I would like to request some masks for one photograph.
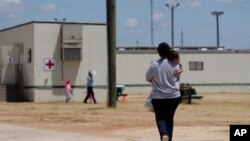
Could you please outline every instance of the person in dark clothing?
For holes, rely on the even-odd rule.
[[[95,72],[91,70],[88,72],[87,83],[87,94],[83,102],[83,103],[87,103],[88,98],[89,99],[93,99],[94,103],[97,104],[97,102],[94,95],[94,90],[93,92],[94,85],[93,76],[95,73]]]
[[[164,42],[159,44],[158,49],[158,53],[160,57],[161,58],[157,60],[150,64],[150,66],[148,69],[146,73],[146,80],[151,83],[152,87],[152,103],[155,114],[155,118],[158,129],[160,136],[160,140],[163,141],[172,141],[174,122],[174,115],[177,108],[179,104],[180,98],[179,81],[175,81],[178,79],[175,75],[176,74],[176,70],[181,70],[180,65],[168,59],[169,55],[171,55],[170,52],[171,51],[169,45]]]

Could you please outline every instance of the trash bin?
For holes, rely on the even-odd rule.
[[[180,86],[180,91],[181,95],[188,95],[190,90],[190,86],[189,83],[181,83]]]
[[[191,85],[190,87],[189,83],[181,83],[180,86],[181,100],[180,99],[181,103],[183,99],[187,99],[189,104],[191,103],[191,97],[192,99],[191,94],[192,94],[191,91]]]
[[[122,95],[124,89],[124,85],[116,85],[116,93],[117,97],[116,95],[116,100],[118,100],[118,97]]]
[[[189,89],[190,87],[189,83],[181,83],[180,85],[180,89]]]

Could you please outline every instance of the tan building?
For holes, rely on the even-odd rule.
[[[0,79],[2,85],[9,84],[19,84],[23,95],[26,100],[34,102],[61,101],[65,101],[64,84],[64,80],[69,78],[75,94],[72,100],[81,102],[85,96],[87,72],[91,69],[96,70],[97,74],[95,77],[95,90],[96,99],[100,102],[107,102],[107,81],[108,77],[107,48],[107,33],[106,24],[82,23],[58,22],[48,22],[34,21],[28,23],[0,30]],[[188,83],[195,87],[198,92],[250,92],[250,75],[247,74],[250,72],[250,50],[226,50],[225,48],[209,47],[186,47],[184,48],[175,48],[180,54],[181,58],[181,62],[184,68],[184,72],[181,76],[181,83]],[[156,48],[122,48],[118,47],[116,59],[117,67],[117,84],[121,84],[125,85],[125,93],[149,93],[151,88],[149,84],[145,81],[145,73],[151,62],[159,58]]]
[[[188,83],[195,87],[198,92],[203,92],[207,93],[214,92],[250,92],[250,75],[247,73],[250,72],[250,50],[227,50],[223,48],[209,47],[191,47],[189,48],[174,48],[179,52],[184,70],[183,74],[181,74],[181,83]],[[150,86],[145,80],[145,73],[149,66],[151,62],[157,60],[159,57],[155,48],[143,48],[139,49],[127,48],[119,48],[117,54],[117,83],[126,85],[126,89],[128,93],[150,93]]]
[[[69,78],[74,89],[74,94],[73,101],[82,101],[86,94],[86,80],[88,72],[91,69],[96,70],[97,74],[94,79],[96,87],[95,89],[97,101],[106,101],[107,97],[107,53],[106,24],[79,23],[59,22],[46,22],[35,21],[5,29],[0,31],[0,53],[1,65],[0,76],[1,84],[11,84],[22,83],[25,97],[28,101],[38,102],[49,101],[65,101],[64,88],[64,79]],[[22,78],[20,83],[20,78]]]

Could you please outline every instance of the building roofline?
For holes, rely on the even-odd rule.
[[[242,50],[227,51],[228,50],[222,51],[214,51],[216,50],[210,51],[197,51],[199,50],[195,51],[193,50],[191,51],[187,50],[189,51],[185,51],[181,50],[183,51],[176,51],[179,52],[181,54],[249,54],[250,52],[250,50],[246,51],[247,50],[244,50],[240,51]],[[157,51],[158,50],[117,50],[116,53],[119,54],[158,54]]]
[[[5,28],[0,30],[0,32],[5,31],[16,28],[27,25],[36,23],[47,24],[69,24],[84,25],[106,25],[106,23],[88,23],[76,22],[72,22],[62,21],[64,22],[58,21],[31,21],[29,22],[25,22],[27,23],[20,24],[13,26]]]
[[[173,49],[180,53],[185,54],[193,54],[197,53],[202,54],[210,54],[225,53],[223,54],[230,53],[250,53],[250,49],[226,49],[223,47],[211,47],[207,46],[201,47],[202,46],[197,47],[193,46],[194,47],[188,46],[190,47],[184,47],[178,48],[180,47],[174,47]],[[133,47],[135,48],[129,47],[117,47],[117,49],[116,49],[118,54],[154,54],[156,53],[157,55],[157,48],[155,47]]]

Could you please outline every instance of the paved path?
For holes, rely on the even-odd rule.
[[[157,131],[157,129],[153,128],[146,128],[148,129],[139,128],[119,130],[113,133],[114,138],[104,138],[85,135],[75,133],[59,132],[51,130],[39,129],[5,124],[0,124],[0,141],[158,141],[159,137]],[[174,141],[228,141],[229,139],[228,127],[222,126],[218,126],[204,127],[201,126],[197,127],[175,127],[174,136]]]
[[[39,129],[24,127],[15,126],[11,125],[4,124],[0,124],[0,141],[120,141],[116,139],[106,139],[77,134],[71,133],[60,132],[49,130]]]

